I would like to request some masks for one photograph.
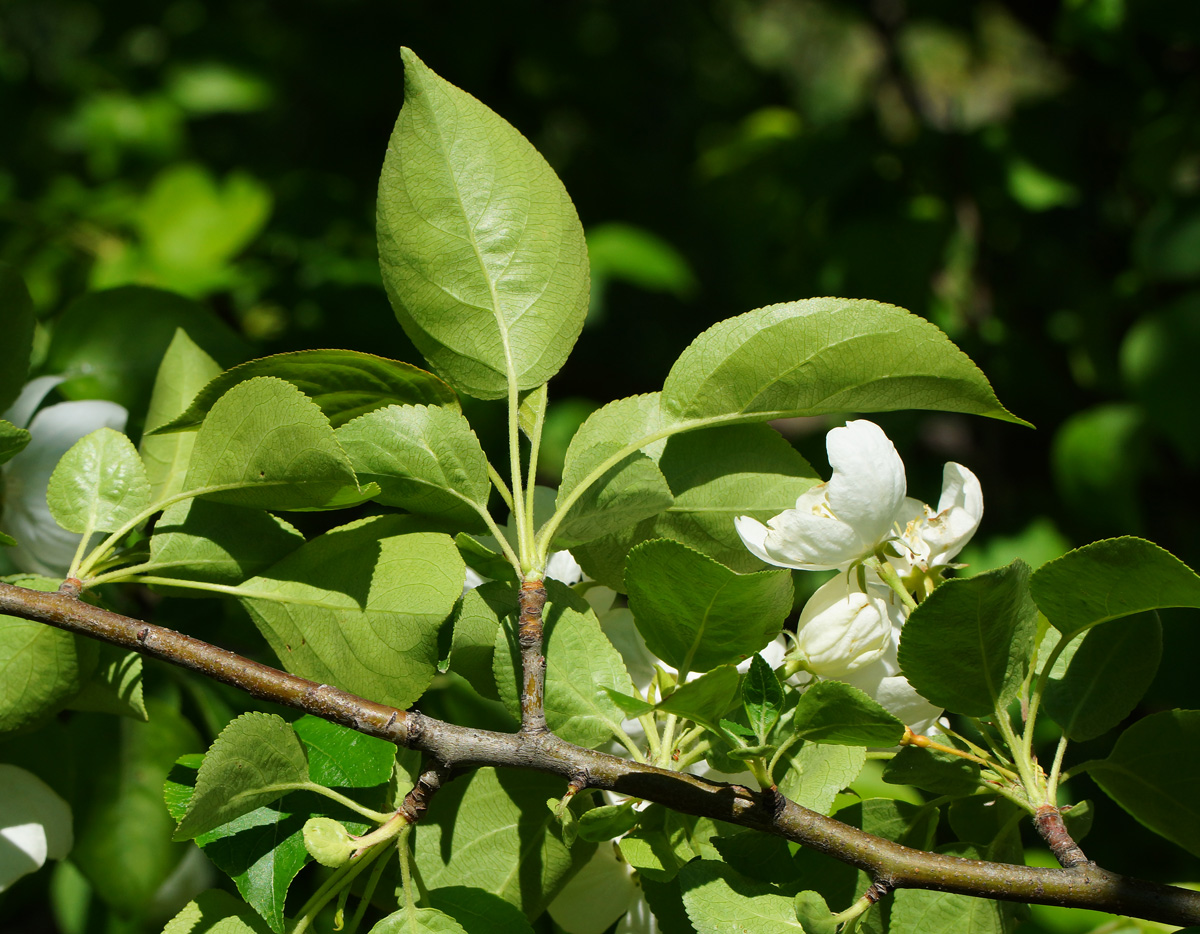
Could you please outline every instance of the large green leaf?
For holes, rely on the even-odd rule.
[[[114,401],[129,409],[135,422],[144,413],[161,362],[178,328],[186,330],[192,340],[224,366],[244,358],[247,344],[201,304],[171,292],[134,285],[83,294],[57,318],[45,365],[46,372],[67,374],[70,378],[58,387],[59,392],[69,399],[99,398]]]
[[[468,886],[491,892],[522,909],[528,918],[538,917],[567,879],[593,852],[595,846],[579,842],[569,850],[559,838],[555,816],[544,806],[548,797],[561,798],[563,787],[560,779],[533,773],[498,772],[490,768],[482,768],[443,787],[415,829],[415,859],[423,884],[430,890],[451,886]]]
[[[47,504],[56,522],[67,531],[83,533],[114,531],[150,506],[151,489],[143,464],[131,441],[125,435],[110,428],[100,428],[77,441],[61,459],[51,476],[47,490]]]
[[[146,417],[145,429],[139,448],[152,489],[152,496],[158,501],[181,491],[196,437],[192,432],[163,436],[151,433],[183,412],[204,386],[221,372],[220,365],[191,339],[183,329],[177,329],[158,369]]]
[[[206,754],[198,774],[194,793],[174,835],[175,840],[190,839],[229,822],[274,800],[286,792],[275,786],[308,782],[308,763],[304,749],[290,724],[275,715],[251,711],[236,719],[225,728]]]
[[[750,881],[725,864],[714,860],[700,860],[689,863],[680,870],[680,882],[687,914],[698,934],[778,934],[789,930],[803,934],[804,930],[796,917],[792,896],[782,894],[776,887]]]
[[[641,544],[630,553],[626,575],[630,609],[650,651],[680,671],[703,671],[753,655],[779,634],[786,616],[792,611],[793,590],[790,572],[778,570],[739,575],[715,561],[675,541],[657,540]]]
[[[404,709],[425,691],[437,669],[437,631],[462,592],[465,566],[451,539],[440,533],[406,532],[406,516],[379,516],[360,520],[321,535],[239,588],[240,599],[287,670],[310,679],[329,684]]]
[[[481,398],[503,398],[510,388],[531,389],[544,383],[562,366],[581,330],[589,299],[589,271],[582,228],[566,191],[547,163],[513,127],[472,97],[431,72],[411,50],[405,49],[405,101],[391,137],[380,178],[378,205],[378,241],[384,283],[397,317],[408,335],[436,371],[462,391]]]
[[[24,384],[29,367],[36,321],[36,316],[31,298],[23,280],[14,269],[6,264],[0,264],[0,319],[3,323],[3,331],[0,335],[0,412],[4,412],[17,398]]]
[[[869,300],[819,298],[765,307],[719,323],[700,335],[677,360],[663,385],[662,408],[674,420],[716,423],[842,412],[890,411],[900,409],[932,409],[986,415],[1023,424],[1000,404],[985,376],[936,326],[900,308]]]
[[[1162,647],[1162,627],[1154,611],[1086,632],[1081,643],[1061,672],[1056,668],[1046,686],[1042,707],[1061,727],[1068,738],[1079,741],[1096,738],[1117,725],[1130,713],[1148,688],[1158,669]]]
[[[453,917],[468,934],[532,934],[532,928],[520,910],[498,896],[480,889],[461,886],[451,886],[430,892],[428,897],[431,906]]]
[[[457,395],[443,380],[411,364],[353,350],[317,349],[284,353],[249,361],[210,378],[186,408],[160,427],[167,433],[198,427],[218,399],[237,384],[259,376],[275,377],[290,382],[316,403],[335,428],[365,414],[389,405],[422,404],[458,408]]]
[[[547,579],[545,583],[548,597],[543,613],[544,647],[546,662],[544,705],[548,725],[562,739],[593,749],[609,741],[627,717],[604,689],[632,695],[634,688],[621,657],[604,634],[594,613],[585,599],[560,582]],[[520,719],[521,653],[515,639],[516,619],[510,615],[507,625],[496,633],[495,678],[500,696],[510,711]]]
[[[556,506],[567,510],[555,535],[555,541],[563,545],[573,545],[616,532],[659,513],[673,502],[671,491],[653,458],[630,444],[632,439],[646,438],[650,444],[656,434],[664,430],[659,407],[659,395],[655,393],[619,399],[593,412],[574,435],[567,451]]]
[[[354,419],[336,430],[336,438],[349,458],[361,482],[375,482],[382,491],[374,497],[377,502],[440,518],[472,528],[485,528],[480,514],[486,513],[491,488],[486,457],[468,421],[455,410],[436,406],[392,405]]]
[[[0,616],[0,734],[17,729],[49,713],[81,690],[97,663],[96,643],[44,624],[10,616]],[[57,590],[60,581],[37,577],[25,576],[8,580],[25,588],[49,592]]]
[[[1034,574],[1031,583],[1034,600],[1052,624],[1064,634],[1075,633],[1100,623],[1142,611],[1167,607],[1200,607],[1200,577],[1188,566],[1159,546],[1136,537],[1122,537],[1089,544],[1046,564]]]
[[[202,500],[183,500],[167,508],[157,521],[150,542],[150,560],[140,573],[234,586],[263,571],[304,544],[304,537],[287,522],[261,510],[248,509]],[[173,588],[175,594],[204,595],[204,592]]]
[[[348,505],[368,497],[368,491],[360,491],[348,458],[337,443],[333,429],[319,407],[288,382],[272,377],[257,377],[232,388],[213,406],[198,433],[183,488],[221,503],[267,509],[310,509]]]
[[[1019,560],[1007,567],[966,579],[947,580],[913,611],[904,628],[899,649],[899,662],[907,679],[917,691],[935,705],[971,716],[986,716],[1005,706],[1016,694],[1027,672],[1036,634],[1037,609],[1029,593],[1029,567]]]
[[[1085,766],[1089,774],[1108,795],[1141,823],[1195,855],[1200,854],[1200,710],[1170,710],[1153,714],[1135,723],[1119,737],[1107,759],[1090,761]]]
[[[516,590],[511,584],[500,582],[488,582],[465,593],[455,610],[449,665],[451,671],[465,678],[478,693],[485,698],[498,699],[494,669],[494,657],[501,621],[506,615],[515,619],[518,608]]]
[[[898,744],[904,733],[904,724],[862,691],[850,685],[836,681],[821,681],[810,685],[800,698],[791,721],[790,730],[813,742],[830,744],[890,747]]]
[[[939,795],[968,795],[978,788],[980,781],[980,765],[952,754],[912,746],[902,748],[886,765],[883,774],[884,781],[900,785],[911,785]]]
[[[710,670],[697,678],[679,685],[671,694],[657,705],[657,709],[701,723],[716,724],[727,713],[734,702],[738,692],[740,677],[734,665],[721,665]]]

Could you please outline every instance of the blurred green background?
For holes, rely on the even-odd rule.
[[[533,3],[198,0],[3,0],[0,4],[0,258],[24,274],[45,323],[43,349],[69,304],[89,289],[148,283],[197,298],[246,340],[243,357],[316,346],[355,348],[421,362],[392,317],[378,277],[374,232],[374,191],[388,135],[402,101],[401,45],[507,118],[533,141],[564,179],[590,237],[595,301],[574,356],[553,383],[546,481],[552,484],[570,433],[591,408],[618,396],[658,389],[674,357],[710,323],[765,304],[829,294],[894,302],[937,323],[984,369],[1004,403],[1038,430],[937,413],[879,416],[908,463],[911,495],[936,502],[942,462],[957,459],[981,476],[988,509],[978,543],[964,558],[980,571],[1022,554],[1034,565],[1093,538],[1139,533],[1200,567],[1200,382],[1200,4],[1171,0],[998,3],[806,0]],[[1166,616],[1165,666],[1143,709],[1193,705],[1194,618]],[[826,421],[780,427],[823,470]],[[1144,870],[1121,837],[1095,856],[1115,869]],[[1130,819],[1102,808],[1101,820],[1136,833]],[[488,409],[469,413],[486,435]]]

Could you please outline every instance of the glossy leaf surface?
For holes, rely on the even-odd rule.
[[[68,531],[83,533],[115,530],[150,506],[151,488],[142,462],[132,443],[125,435],[110,428],[100,428],[82,438],[63,456],[51,477],[47,491],[47,503],[56,522]]]

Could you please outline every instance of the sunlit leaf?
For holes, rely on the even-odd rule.
[[[125,435],[110,428],[100,428],[81,439],[65,454],[51,476],[47,492],[47,503],[56,522],[64,529],[74,532],[114,531],[143,512],[150,504],[151,490],[142,461],[132,443]]]

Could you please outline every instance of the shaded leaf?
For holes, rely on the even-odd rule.
[[[1123,808],[1145,826],[1195,855],[1200,855],[1200,758],[1200,710],[1170,710],[1153,714],[1138,721],[1120,735],[1108,758],[1086,763],[1084,767],[1100,787]]]
[[[808,686],[798,701],[789,729],[812,742],[831,744],[889,747],[898,744],[904,733],[904,724],[862,691],[850,685],[836,681],[818,681]]]
[[[461,594],[466,570],[452,541],[444,533],[406,532],[406,516],[373,516],[324,533],[239,588],[239,598],[287,671],[404,709],[425,691],[437,669],[437,631]]]
[[[224,891],[214,889],[203,893],[186,905],[164,928],[162,934],[265,934],[269,929],[246,905]]]
[[[829,814],[839,793],[858,777],[866,761],[866,748],[861,746],[846,746],[811,743],[806,743],[797,750],[785,755],[778,766],[774,777],[782,794],[798,804],[823,814]],[[780,768],[787,768],[780,777]]]
[[[29,367],[36,321],[36,316],[30,295],[21,276],[9,264],[0,264],[0,317],[4,327],[3,336],[0,340],[0,413],[4,412],[17,398],[24,384]],[[0,464],[6,458],[0,457]]]
[[[143,694],[142,659],[140,654],[123,650],[101,642],[98,646],[98,658],[94,672],[84,685],[81,691],[71,699],[68,705],[72,710],[98,712],[130,717],[143,721],[148,719]]]
[[[426,405],[458,408],[457,395],[442,379],[411,364],[353,350],[315,349],[278,354],[246,362],[209,379],[184,411],[158,427],[161,432],[173,432],[195,428],[201,424],[217,400],[236,385],[256,377],[275,377],[291,383],[317,405],[335,429],[358,417],[390,405]]]
[[[722,665],[712,669],[695,679],[679,685],[669,696],[657,705],[657,709],[701,723],[717,723],[735,702],[741,677],[734,665]]]
[[[736,663],[760,650],[778,635],[794,601],[790,572],[777,570],[741,575],[681,544],[667,540],[655,540],[638,546],[630,553],[626,575],[630,609],[650,651],[681,672],[706,671],[721,664]]]
[[[952,754],[911,746],[903,748],[884,768],[883,779],[890,783],[901,785],[911,785],[939,795],[966,795],[972,793],[979,785],[980,768],[978,764]]]
[[[711,860],[697,860],[680,869],[680,880],[685,907],[689,918],[699,934],[775,934],[785,931],[804,932],[796,916],[793,897],[781,894],[775,887],[749,881],[723,863]]]
[[[761,743],[765,743],[782,712],[783,700],[783,692],[777,676],[768,663],[759,655],[754,655],[751,660],[750,668],[742,684],[742,699],[750,727]]]

